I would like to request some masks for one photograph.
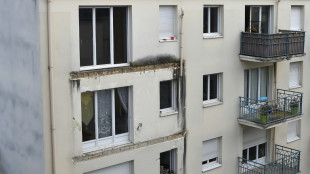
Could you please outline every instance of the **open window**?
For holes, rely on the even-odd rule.
[[[245,9],[245,30],[246,32],[261,33],[271,33],[271,6],[246,6]]]
[[[82,133],[83,147],[86,148],[102,146],[107,145],[113,145],[125,143],[129,142],[129,110],[130,112],[129,103],[129,87],[122,87],[120,88],[110,89],[97,91],[93,92],[85,92],[81,94],[82,120]]]
[[[128,61],[128,8],[119,6],[120,7],[81,7],[79,10],[79,19],[80,41],[80,69],[83,70],[93,69],[117,66],[127,65]]]
[[[160,153],[160,174],[176,174],[176,149],[174,149],[172,150]]]

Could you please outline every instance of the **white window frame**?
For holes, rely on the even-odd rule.
[[[176,84],[175,80],[171,79],[173,80],[165,80],[160,82],[169,81],[171,82],[171,107],[167,108],[160,109],[160,115],[162,116],[171,115],[169,114],[174,113],[176,112],[175,108],[176,110],[176,100],[175,102],[176,94]]]
[[[127,20],[126,29],[127,35],[126,33],[127,39],[127,61],[126,63],[114,64],[114,38],[113,31],[114,33],[113,18],[113,7],[80,7],[80,9],[85,8],[92,9],[92,18],[93,38],[93,65],[87,66],[80,66],[80,70],[82,71],[87,70],[98,69],[109,68],[118,67],[129,66],[129,54],[130,56],[129,47],[129,31],[130,11],[128,6],[126,6],[127,14]],[[96,9],[110,9],[110,64],[99,65],[95,65],[97,64],[96,53]]]
[[[108,89],[106,90],[111,90],[112,102],[111,100],[112,110],[112,136],[109,137],[99,138],[98,129],[99,131],[98,124],[98,95],[97,91],[93,91],[94,95],[94,102],[95,122],[95,138],[96,139],[83,142],[83,150],[86,152],[95,150],[99,148],[103,148],[115,146],[128,143],[130,142],[130,126],[131,104],[130,99],[131,95],[130,91],[130,87],[128,87],[128,132],[123,134],[115,135],[115,101],[115,89]]]
[[[300,130],[299,132],[300,128],[299,130],[300,125],[300,121],[298,120],[290,122],[287,125],[287,143],[289,143],[300,139]],[[294,129],[295,132],[291,133],[293,132],[290,132],[289,127],[291,126],[295,127],[295,131]],[[291,134],[296,134],[294,135]]]
[[[302,73],[303,63],[300,61],[296,62],[291,62],[290,64],[290,68],[289,72],[290,70],[289,74],[290,72],[289,81],[289,87],[290,89],[302,87]],[[298,79],[299,83],[296,85],[292,85],[291,82],[292,78],[291,80],[291,68],[292,64],[298,64]]]
[[[169,149],[170,157],[170,170],[169,168],[170,172],[172,169],[174,172],[174,174],[177,174],[177,149],[171,149],[170,151]],[[162,153],[164,153],[163,151]]]
[[[217,76],[217,98],[215,99],[210,99],[210,75],[215,75],[213,74],[204,75],[204,76],[208,76],[208,98],[207,100],[203,100],[203,105],[209,106],[210,105],[214,104],[221,103],[221,99],[220,92],[221,88],[220,84],[221,86],[220,80],[221,74],[219,73],[215,73]]]
[[[207,33],[203,33],[203,38],[213,38],[220,37],[222,36],[221,31],[221,17],[222,19],[221,14],[222,6],[215,6],[205,5],[203,9],[208,8],[208,31]],[[211,33],[211,7],[216,7],[218,8],[218,12],[217,27],[218,25],[217,29],[217,32],[215,32]]]
[[[259,29],[258,33],[261,33],[261,30],[262,26],[261,28],[262,16],[262,7],[264,6],[259,6],[256,5],[252,6],[248,6],[250,7],[249,20],[250,20],[249,22],[250,34],[252,31],[251,32],[252,25],[251,27],[252,23],[251,25],[252,17],[252,8],[257,8],[258,6],[259,10]],[[272,18],[272,6],[269,6],[269,12],[268,27],[268,33],[271,33],[271,26],[272,22],[271,24]]]
[[[170,38],[164,37],[161,36],[161,33],[159,33],[159,42],[166,42],[177,41],[177,33],[176,35],[177,31],[176,32],[177,28],[176,26],[177,22],[177,6],[173,5],[160,5],[159,8],[159,13],[160,13],[160,9],[162,7],[171,7],[173,10],[173,15],[174,13],[173,20],[173,34]],[[161,27],[160,25],[161,21],[159,21],[159,27]],[[159,20],[161,20],[160,15],[160,14],[159,15]],[[173,38],[173,39],[171,38],[172,36]]]
[[[250,160],[256,162],[263,164],[267,163],[266,162],[267,153],[267,149],[268,145],[267,147],[267,142],[263,142],[266,143],[265,146],[265,156],[260,158],[258,158],[259,152],[259,145],[262,144],[264,143],[261,143],[254,146],[249,147],[242,150],[247,150],[247,158],[245,159],[249,160],[249,149],[253,147],[256,147],[256,159],[254,160]]]
[[[221,166],[220,152],[221,144],[220,145],[221,141],[221,137],[217,137],[219,138],[210,139],[205,141],[203,141],[202,146],[203,149],[204,147],[204,143],[210,141],[216,140],[217,142],[217,157],[215,157],[216,160],[211,162],[209,161],[215,159],[213,158],[203,161],[202,162],[208,161],[206,162],[208,163],[202,164],[202,172],[208,171]]]
[[[249,76],[248,85],[249,83],[248,87],[249,86],[248,90],[248,94],[247,94],[249,99],[252,99],[251,96],[252,98],[251,93],[251,86],[250,88],[251,81],[251,77],[250,75],[252,70],[257,69],[258,69],[258,88],[257,86],[258,92],[258,98],[254,100],[260,100],[260,96],[261,80],[261,72],[262,68],[266,68],[264,67],[258,67],[260,68],[247,69],[249,73],[248,76]],[[270,90],[270,84],[269,86],[270,76],[270,68],[268,67],[267,66],[268,70],[268,74],[267,89],[267,96],[261,96],[263,97],[267,97],[268,99],[268,94]]]

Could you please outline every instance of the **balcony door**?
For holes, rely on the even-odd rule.
[[[243,129],[243,147],[242,158],[262,164],[265,164],[266,162],[267,146],[267,141],[266,130],[259,129],[253,128]]]
[[[269,6],[246,6],[245,9],[245,22],[246,22],[245,26],[245,30],[246,32],[261,33],[270,33],[271,29],[270,30],[271,17],[270,19],[271,13],[271,7]]]
[[[245,69],[244,90],[245,88],[244,95],[247,99],[248,98],[255,100],[259,100],[261,96],[262,97],[266,97],[268,98],[269,71],[269,67],[259,67],[261,68],[257,68],[246,70]]]

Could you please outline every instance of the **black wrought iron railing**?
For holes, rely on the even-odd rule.
[[[304,54],[305,38],[305,32],[299,31],[288,31],[282,30],[282,32],[274,34],[266,34],[256,33],[242,32],[241,34],[240,55],[252,56],[256,57],[269,58],[283,56],[302,54]]]
[[[300,151],[286,147],[278,145],[275,145],[275,160],[271,162],[264,164],[259,163],[239,157],[238,158],[238,174],[295,174],[299,172],[300,172]]]
[[[299,116],[302,114],[302,105],[303,93],[288,90],[278,89],[277,92],[277,98],[273,100],[260,100],[242,97],[240,97],[240,102],[239,119],[241,119],[253,122],[264,125],[270,124],[282,121],[288,118]]]

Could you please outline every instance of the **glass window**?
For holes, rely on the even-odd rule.
[[[208,170],[208,168],[213,166],[216,165],[220,164],[219,157],[220,148],[220,139],[222,138],[213,138],[215,139],[208,140],[203,142],[202,163],[202,171],[204,171]]]
[[[245,28],[246,26],[245,30],[246,32],[261,33],[269,33],[270,21],[270,6],[246,6],[245,9],[245,22],[246,20]]]
[[[220,22],[221,24],[220,17],[220,11],[221,7],[217,6],[205,6],[203,12],[203,32],[205,37],[212,36],[219,36],[220,34]]]
[[[203,78],[203,101],[206,102],[219,101],[220,99],[219,93],[220,89],[220,84],[219,82],[220,74],[212,74],[208,75],[204,75]]]
[[[169,173],[177,174],[175,173],[176,171],[176,149],[174,149],[172,150],[160,153],[160,174],[171,174]]]
[[[170,81],[164,81],[160,82],[160,109],[174,109],[174,84],[173,80],[168,80]]]

